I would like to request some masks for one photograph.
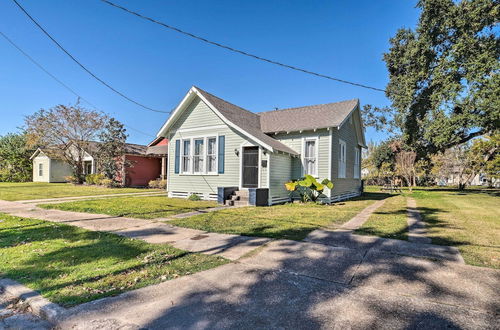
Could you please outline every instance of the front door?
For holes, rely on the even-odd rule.
[[[242,172],[242,188],[258,188],[258,176],[259,166],[258,162],[259,154],[259,147],[243,147]]]

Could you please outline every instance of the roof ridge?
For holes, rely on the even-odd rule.
[[[352,99],[334,102],[324,103],[297,107],[283,108],[285,109],[269,110],[256,113],[259,115],[267,113],[270,113],[282,111],[297,110],[307,108],[322,106],[336,104],[345,103],[353,101],[355,101],[359,102],[359,98],[354,98]]]

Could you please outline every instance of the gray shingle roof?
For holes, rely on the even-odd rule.
[[[254,113],[226,101],[197,87],[196,88],[201,94],[231,122],[263,142],[278,150],[293,154],[298,154],[296,152],[282,143],[266,134],[278,132],[287,132],[318,129],[339,126],[347,117],[359,104],[359,100],[355,99],[332,103],[308,106],[256,113]]]
[[[257,114],[230,103],[196,87],[196,88],[221,114],[231,122],[259,140],[277,150],[292,154],[293,155],[298,155],[298,153],[292,149],[275,139],[265,134],[261,129],[261,120],[259,115]]]
[[[325,128],[339,126],[359,103],[358,99],[354,99],[340,102],[285,109],[259,113],[261,128],[264,133],[287,132]]]

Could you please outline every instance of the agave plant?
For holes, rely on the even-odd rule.
[[[323,194],[324,188],[333,189],[334,184],[329,179],[325,179],[320,182],[310,175],[305,175],[302,179],[298,180],[293,180],[289,182],[285,183],[285,188],[289,191],[292,197],[297,196],[304,202],[313,202],[320,201],[327,198],[327,196]]]

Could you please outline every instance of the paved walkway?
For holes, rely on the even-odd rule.
[[[410,197],[407,197],[407,216],[408,232],[409,230],[408,236],[408,240],[411,242],[429,244],[432,242],[430,238],[426,237],[426,233],[425,224],[421,217],[420,213],[417,208],[416,200]]]
[[[104,298],[65,310],[59,318],[61,329],[193,329],[248,328],[257,329],[280,328],[314,329],[325,328],[392,328],[397,329],[444,328],[496,329],[499,322],[500,270],[463,265],[453,248],[356,235],[348,231],[317,231],[304,242],[280,240],[258,242],[232,235],[203,233],[190,229],[182,229],[152,221],[40,209],[19,203],[0,201],[0,212],[61,222],[95,230],[109,230],[125,236],[144,239],[154,243],[169,242],[181,248],[222,255],[241,244],[254,252],[242,257],[242,251],[232,250],[231,258],[237,261],[216,268],[125,293],[115,297]]]
[[[26,217],[62,223],[79,227],[90,230],[112,232],[122,236],[146,241],[150,243],[158,244],[167,243],[184,250],[209,254],[217,254],[232,260],[237,259],[258,247],[270,241],[270,239],[250,237],[236,235],[213,233],[193,229],[177,227],[172,225],[152,220],[147,220],[122,217],[117,217],[106,215],[42,209],[35,206],[21,203],[4,201],[0,200],[0,212],[22,217]]]
[[[312,329],[361,329],[365,328],[420,329],[433,328],[496,329],[499,321],[498,311],[499,281],[500,273],[495,270],[402,256],[376,251],[365,252],[354,249],[310,243],[279,240],[271,243],[251,256],[217,268],[126,293],[116,297],[105,298],[70,309],[62,317],[62,328],[83,329],[114,328],[137,329],[141,328],[160,329],[216,329],[239,328],[266,329],[275,328]]]
[[[354,231],[364,224],[373,213],[375,211],[385,203],[385,199],[382,199],[370,205],[364,209],[359,213],[347,222],[342,225],[340,228]]]

